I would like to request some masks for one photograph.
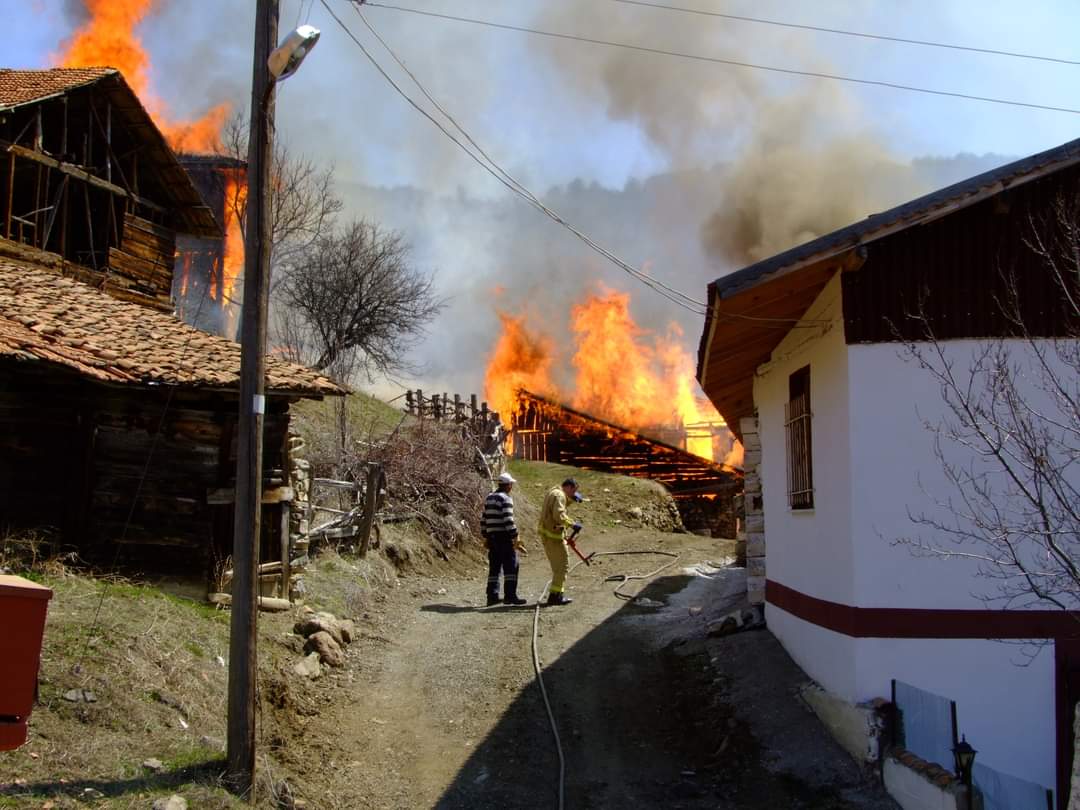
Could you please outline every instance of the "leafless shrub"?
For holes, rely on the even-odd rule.
[[[979,575],[996,583],[992,592],[979,595],[986,601],[1005,608],[1052,608],[1073,611],[1080,607],[1080,339],[1080,198],[1060,198],[1046,212],[1029,214],[1027,245],[1054,283],[1071,326],[1063,335],[1047,339],[1046,324],[1025,321],[1015,276],[1003,269],[1006,293],[997,303],[1013,330],[1013,338],[981,342],[969,357],[962,358],[934,336],[924,316],[926,339],[907,344],[906,351],[938,384],[947,411],[944,419],[926,424],[934,437],[935,453],[949,485],[945,495],[932,498],[939,511],[910,516],[926,533],[900,540],[918,552],[944,558],[964,558],[976,562]]]
[[[327,372],[345,382],[361,371],[370,379],[375,374],[390,374],[408,369],[405,358],[409,349],[423,336],[425,327],[444,305],[434,294],[432,279],[409,264],[409,248],[400,234],[383,230],[373,222],[355,221],[339,231],[321,234],[299,260],[283,264],[276,291],[278,343],[289,358]]]
[[[334,167],[321,168],[304,156],[293,153],[287,144],[278,139],[275,144],[271,174],[270,202],[271,208],[272,290],[280,280],[281,269],[301,260],[318,239],[330,230],[343,205],[334,188]],[[228,156],[246,162],[248,158],[248,127],[246,119],[237,115],[227,123],[222,138],[222,146]],[[232,208],[243,231],[246,223],[246,195],[239,188],[225,204]]]

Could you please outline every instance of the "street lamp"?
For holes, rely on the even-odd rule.
[[[241,336],[241,360],[235,493],[232,604],[228,693],[228,778],[234,790],[245,795],[252,787],[255,764],[255,732],[257,576],[258,552],[261,522],[263,419],[265,411],[265,357],[271,245],[271,217],[269,197],[274,112],[273,93],[275,83],[293,74],[318,40],[320,31],[306,24],[292,32],[277,46],[279,0],[257,0],[248,165],[248,202],[246,213],[244,290]]]
[[[314,47],[320,36],[320,30],[310,25],[302,25],[290,33],[282,42],[280,46],[271,53],[267,63],[271,76],[278,82],[282,81],[295,73],[306,56]]]
[[[966,742],[966,735],[962,735],[961,741],[955,745],[952,750],[956,772],[967,789],[967,801],[969,810],[973,805],[972,770],[977,750]]]

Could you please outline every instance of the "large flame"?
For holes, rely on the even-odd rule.
[[[239,302],[240,298],[237,286],[244,270],[244,238],[240,222],[239,212],[243,210],[246,202],[247,194],[246,175],[244,171],[237,169],[224,171],[225,183],[225,205],[224,218],[225,238],[222,261],[223,302],[228,306]]]
[[[170,115],[166,104],[151,91],[148,73],[150,60],[135,30],[155,6],[156,0],[81,0],[90,18],[63,45],[63,51],[53,60],[61,67],[90,67],[109,66],[119,69],[127,82],[139,97],[175,151],[217,151],[220,147],[220,131],[231,109],[228,104],[217,105],[195,121],[176,120]]]
[[[555,354],[554,343],[546,336],[532,333],[526,328],[526,315],[513,316],[500,312],[499,317],[502,324],[502,331],[489,360],[485,375],[485,396],[492,409],[499,412],[505,422],[509,422],[514,410],[519,389],[524,388],[539,394],[553,393],[556,389],[551,378],[551,370]]]
[[[527,328],[526,317],[499,313],[503,329],[487,368],[485,379],[486,396],[504,416],[513,413],[518,389],[525,388],[535,393],[569,400],[573,407],[610,422],[636,430],[683,429],[687,451],[713,460],[713,426],[723,426],[723,420],[713,406],[697,393],[693,358],[683,345],[683,332],[673,323],[665,335],[656,335],[638,326],[630,313],[630,294],[603,288],[573,307],[569,323],[574,345],[568,361],[574,369],[574,386],[568,396],[553,383],[552,372],[559,354],[553,338]],[[723,461],[739,467],[742,461],[742,447],[736,442]]]

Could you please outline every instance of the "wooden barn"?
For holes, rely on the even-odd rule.
[[[0,529],[51,526],[83,559],[175,574],[212,574],[231,551],[240,357],[239,345],[188,326],[174,316],[171,297],[176,235],[220,236],[220,227],[145,110],[117,70],[104,69],[0,70]],[[262,560],[280,560],[282,527],[288,518],[289,406],[299,398],[344,394],[334,382],[304,367],[273,359],[268,360]]]

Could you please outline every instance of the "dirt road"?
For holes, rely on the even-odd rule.
[[[607,575],[648,572],[671,560],[661,556],[600,557],[591,568],[578,567],[569,580],[573,606],[541,609],[539,646],[544,675],[566,754],[566,808],[886,807],[874,791],[865,792],[855,766],[819,730],[824,786],[770,768],[747,723],[725,701],[725,676],[712,665],[704,625],[739,600],[740,575],[717,568],[731,548],[718,540],[640,530],[619,530],[588,537],[588,549],[602,551],[657,548],[682,554],[675,565],[647,584],[635,583],[625,589],[644,598],[629,602],[615,597]],[[309,742],[322,741],[323,760],[305,762],[306,783],[326,786],[323,796],[310,796],[312,807],[365,808],[557,808],[558,758],[530,659],[534,608],[484,607],[483,571],[472,578],[443,581],[412,579],[390,593],[380,612],[383,628],[358,643],[360,662],[348,699],[311,720]],[[538,549],[522,565],[522,593],[532,602],[547,581],[547,563]]]

